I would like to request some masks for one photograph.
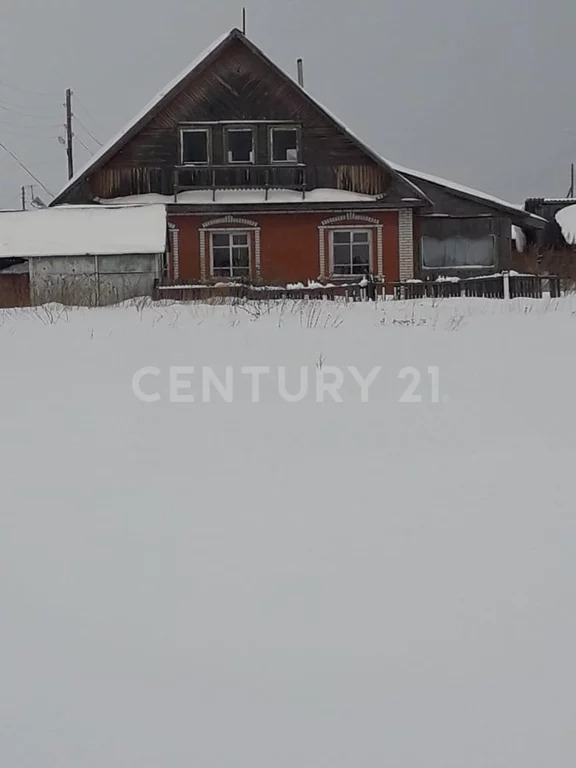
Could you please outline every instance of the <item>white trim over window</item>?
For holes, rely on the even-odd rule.
[[[212,143],[211,138],[211,129],[208,127],[182,127],[180,130],[180,163],[184,166],[206,166],[210,164],[211,154],[211,147]],[[205,160],[186,160],[185,155],[185,145],[184,138],[186,134],[204,134],[206,138],[205,142],[206,146]]]

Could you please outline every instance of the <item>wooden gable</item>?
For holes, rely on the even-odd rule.
[[[405,198],[427,200],[417,189],[350,134],[268,59],[238,31],[234,31],[178,84],[90,168],[58,198],[56,202],[74,202],[155,192],[168,195],[174,192],[174,169],[179,163],[179,128],[186,123],[213,123],[213,142],[214,162],[224,162],[222,121],[248,121],[256,126],[256,167],[267,163],[267,127],[262,121],[296,123],[302,126],[302,162],[306,169],[306,188],[332,188],[380,196],[384,205],[398,206]]]

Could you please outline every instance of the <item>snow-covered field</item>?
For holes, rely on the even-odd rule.
[[[138,306],[93,310],[1,311],[0,552],[0,766],[8,768],[431,768],[572,768],[576,760],[576,542],[575,509],[576,301],[459,301],[346,305]],[[278,367],[295,393],[304,366],[311,385],[300,402],[285,402],[278,387]],[[202,379],[209,367],[232,387],[233,403],[203,390]],[[261,381],[260,402],[255,403],[246,365],[271,368]],[[141,380],[141,391],[161,398],[146,404],[133,393],[133,376],[144,367],[158,369]],[[364,377],[380,366],[365,403],[349,367]],[[337,381],[336,366],[344,376],[338,404],[317,382]],[[170,402],[170,368],[180,400],[192,394],[196,402]]]

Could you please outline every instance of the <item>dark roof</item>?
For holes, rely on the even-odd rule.
[[[541,228],[546,222],[532,216],[520,207],[473,189],[417,171],[406,169],[384,158],[369,147],[332,113],[303,89],[285,72],[281,69],[238,29],[234,29],[229,33],[219,38],[156,96],[122,131],[103,147],[67,184],[51,204],[56,205],[64,201],[65,196],[91,174],[99,169],[125,145],[189,84],[191,80],[207,68],[232,41],[239,40],[281,78],[301,90],[302,95],[314,108],[320,112],[375,162],[408,187],[411,195],[405,199],[414,205],[435,206],[430,193],[423,190],[420,185],[425,182],[446,190],[452,195],[479,203],[509,217],[522,226]]]
[[[230,33],[217,39],[213,44],[167,86],[116,136],[99,150],[85,167],[78,171],[51,203],[52,206],[64,202],[64,196],[84,180],[87,176],[100,168],[123,147],[187,86],[190,81],[208,67],[221,52],[234,40],[239,40],[253,53],[260,58],[282,78],[301,90],[302,95],[331,122],[342,131],[373,160],[410,188],[413,195],[424,205],[430,205],[431,201],[416,185],[395,169],[393,165],[376,153],[356,136],[330,112],[314,99],[268,57],[238,29],[233,29]]]

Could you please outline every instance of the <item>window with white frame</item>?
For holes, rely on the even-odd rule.
[[[336,276],[364,275],[370,272],[371,254],[371,231],[367,229],[360,229],[342,230],[338,229],[331,232],[331,250],[332,274]]]
[[[279,126],[270,128],[271,159],[272,163],[296,163],[299,159],[299,129],[295,126]]]
[[[181,130],[181,160],[183,165],[207,165],[210,160],[210,130],[207,128],[190,128]]]
[[[226,130],[227,157],[230,164],[239,163],[254,163],[255,155],[254,147],[255,143],[254,138],[254,131],[253,127],[231,127]]]
[[[214,277],[229,278],[239,278],[248,277],[250,273],[250,232],[213,232],[211,238],[212,262],[212,273]]]

